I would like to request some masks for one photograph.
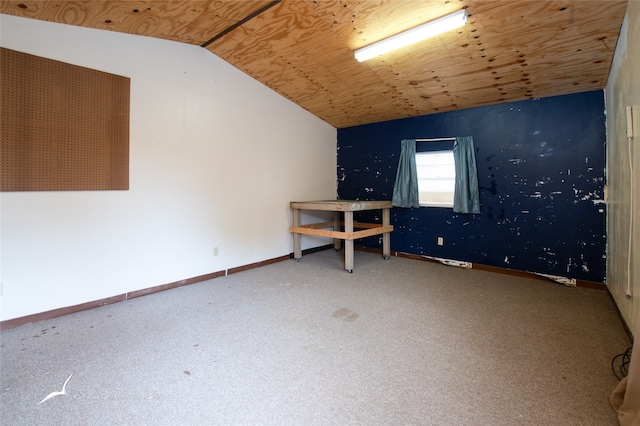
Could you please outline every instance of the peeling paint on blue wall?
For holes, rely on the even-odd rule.
[[[606,254],[604,184],[605,156],[605,131],[604,92],[589,92],[496,105],[353,127],[338,130],[338,194],[341,199],[391,200],[401,140],[409,138],[431,138],[472,135],[474,140],[480,189],[481,215],[460,215],[447,208],[425,207],[414,209],[392,208],[392,219],[395,229],[391,237],[392,250],[414,254],[437,257],[598,282],[605,281]],[[360,240],[367,246],[378,247],[378,238]],[[445,245],[437,245],[438,236],[444,237]],[[371,220],[364,211],[359,220]]]

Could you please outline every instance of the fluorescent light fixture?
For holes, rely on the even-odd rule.
[[[467,23],[467,14],[465,9],[459,11],[426,23],[359,49],[355,51],[355,58],[360,62],[364,61],[383,54],[429,38],[462,26]]]

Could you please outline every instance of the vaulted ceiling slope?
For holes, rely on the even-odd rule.
[[[337,128],[512,101],[601,89],[605,87],[615,47],[628,0],[544,1],[540,0],[307,0],[127,1],[58,1],[2,0],[0,13],[61,23],[155,37],[198,45],[209,43],[205,48]],[[354,50],[409,28],[463,8],[469,15],[468,24],[459,29],[362,63],[354,60]]]

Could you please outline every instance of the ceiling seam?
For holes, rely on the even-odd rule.
[[[239,21],[233,25],[224,30],[209,40],[201,45],[203,48],[214,42],[225,35],[257,16],[261,14],[277,4],[281,2],[281,0],[275,0],[270,3]]]

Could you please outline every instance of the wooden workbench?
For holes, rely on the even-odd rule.
[[[328,200],[327,200],[320,201],[291,202],[290,206],[293,213],[293,225],[289,228],[293,235],[294,257],[297,261],[302,257],[301,242],[301,234],[333,238],[335,250],[339,249],[341,240],[345,240],[345,268],[349,273],[353,272],[354,258],[354,240],[361,238],[382,234],[383,248],[383,258],[388,259],[390,255],[390,233],[394,230],[390,222],[390,209],[392,205],[391,201]],[[301,210],[331,211],[335,213],[333,221],[301,225]],[[382,210],[382,223],[362,223],[353,221],[353,211]],[[343,213],[345,220],[340,220]]]

